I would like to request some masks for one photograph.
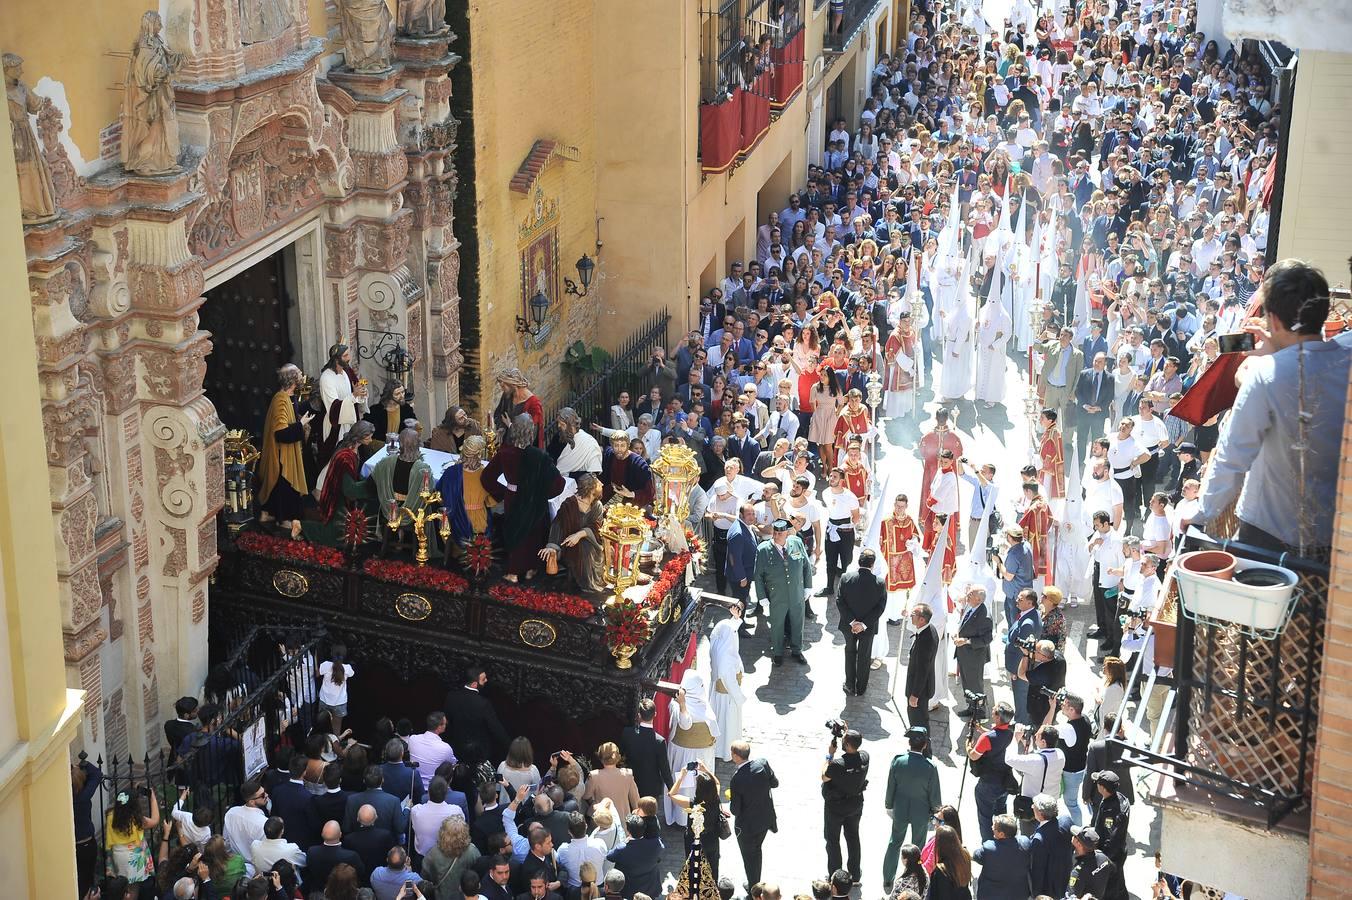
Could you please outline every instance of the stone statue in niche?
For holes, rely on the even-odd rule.
[[[445,0],[400,0],[398,5],[399,15],[399,32],[404,35],[419,37],[440,35],[450,30],[445,20],[446,8]]]
[[[32,93],[21,80],[23,59],[15,54],[5,53],[2,58],[9,117],[11,127],[19,186],[20,205],[24,224],[37,224],[55,219],[57,211],[51,173],[44,158],[36,135],[29,121],[29,114],[36,114],[51,102]]]
[[[282,31],[294,22],[288,0],[240,0],[239,5],[241,42],[247,44],[267,41],[279,35]]]
[[[177,169],[180,146],[172,76],[182,62],[182,54],[170,51],[161,36],[162,23],[158,12],[148,11],[142,16],[139,36],[132,48],[126,81],[122,121],[121,154],[123,164],[127,171],[149,176],[169,174]]]
[[[384,0],[337,0],[340,11],[346,65],[351,71],[359,73],[376,73],[388,71],[391,67],[392,53],[392,43],[394,32],[392,17]]]

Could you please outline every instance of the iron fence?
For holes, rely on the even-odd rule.
[[[609,427],[609,409],[620,391],[629,391],[632,409],[649,389],[647,372],[654,348],[669,349],[668,332],[671,316],[667,309],[663,308],[632,333],[616,350],[604,371],[593,376],[580,386],[575,384],[576,391],[546,411],[545,425],[547,442],[554,438],[557,430],[557,416],[560,409],[570,407],[577,412],[585,426],[598,422]]]
[[[157,806],[161,825],[145,838],[152,855],[170,838],[175,809],[187,816],[209,807],[217,834],[226,808],[240,802],[239,786],[265,766],[269,753],[279,744],[288,743],[300,750],[317,708],[317,653],[329,639],[324,629],[254,626],[227,637],[234,650],[211,665],[204,689],[203,704],[218,705],[221,715],[210,729],[191,732],[180,747],[165,746],[138,759],[132,756],[89,759],[87,753],[79,753],[78,767],[84,770],[84,801],[77,791],[76,816],[88,816],[94,837],[93,871],[98,877],[110,872],[106,829],[111,812],[120,795],[139,804],[143,816],[151,817]],[[220,647],[219,634],[213,634],[212,644]]]
[[[1114,737],[1129,762],[1192,787],[1260,810],[1269,828],[1310,804],[1328,599],[1329,565],[1313,560],[1283,556],[1238,543],[1217,541],[1193,531],[1182,539],[1181,550],[1224,549],[1243,558],[1286,567],[1298,574],[1300,595],[1284,630],[1271,641],[1244,633],[1239,626],[1195,621],[1177,613],[1172,677],[1154,678],[1140,692],[1147,698],[1157,686],[1167,692],[1158,734],[1145,747],[1127,737]],[[1162,624],[1155,622],[1155,637],[1160,641]],[[1172,711],[1172,728],[1166,725]]]
[[[764,48],[762,43],[767,37],[772,50],[785,47],[803,27],[803,0],[701,0],[699,13],[700,39],[701,103],[717,103],[736,87],[751,89],[754,80],[755,60]],[[744,50],[752,54],[752,69],[748,70],[743,58]]]

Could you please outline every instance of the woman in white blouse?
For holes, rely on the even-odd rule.
[[[625,430],[636,425],[634,413],[630,406],[630,394],[626,391],[620,391],[617,398],[617,402],[610,409],[610,427],[615,430]]]

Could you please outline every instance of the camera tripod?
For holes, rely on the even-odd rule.
[[[954,803],[955,808],[960,809],[965,786],[966,777],[971,767],[972,760],[968,757],[966,748],[968,743],[974,741],[981,731],[979,716],[976,708],[974,708],[962,735],[960,744],[964,757],[964,764],[957,798]]]

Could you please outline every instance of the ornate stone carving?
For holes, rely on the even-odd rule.
[[[85,180],[79,176],[60,138],[63,128],[63,119],[57,107],[49,101],[45,101],[38,113],[37,126],[44,150],[45,159],[51,173],[57,207],[67,206],[78,199],[85,186]]]
[[[94,551],[94,533],[98,517],[98,511],[96,499],[92,493],[87,493],[64,509],[59,516],[59,527],[61,542],[65,549],[67,557],[73,561],[85,561]]]
[[[167,550],[164,554],[163,575],[169,577],[176,577],[185,571],[187,564],[187,547],[185,530],[178,528],[169,528],[165,529],[166,538]],[[149,609],[149,603],[145,608]]]
[[[145,433],[154,451],[156,487],[160,508],[168,515],[175,518],[186,518],[194,512],[201,487],[194,477],[195,461],[193,451],[199,449],[188,430],[186,418],[176,410],[168,408],[156,408],[145,420]],[[181,534],[178,543],[182,543]]]
[[[337,0],[344,44],[344,55],[347,68],[356,73],[377,73],[390,70],[393,51],[392,46],[394,31],[392,18],[384,0]]]
[[[28,119],[29,113],[38,113],[52,104],[32,93],[20,79],[23,59],[15,54],[7,53],[2,57],[10,126],[12,134],[18,175],[20,206],[24,224],[37,224],[50,221],[57,217],[57,201],[51,173]]]
[[[123,166],[130,172],[146,176],[164,175],[177,170],[180,143],[172,77],[182,62],[182,55],[169,50],[160,36],[162,25],[158,12],[148,11],[142,16],[139,35],[132,48],[125,84],[126,90],[122,121],[121,152]]]
[[[240,39],[242,43],[247,44],[266,41],[276,37],[286,28],[293,24],[293,18],[288,3],[284,0],[252,0],[240,4],[241,15],[240,22]]]
[[[344,277],[354,269],[357,263],[358,230],[354,227],[341,228],[327,224],[324,230],[326,256],[325,265],[327,277],[340,278]]]
[[[420,37],[444,34],[450,29],[445,20],[446,10],[445,0],[400,0],[398,6],[400,34]]]
[[[71,596],[72,624],[77,629],[82,628],[97,619],[102,605],[102,595],[97,572],[97,562],[91,561],[71,574],[68,580]]]

